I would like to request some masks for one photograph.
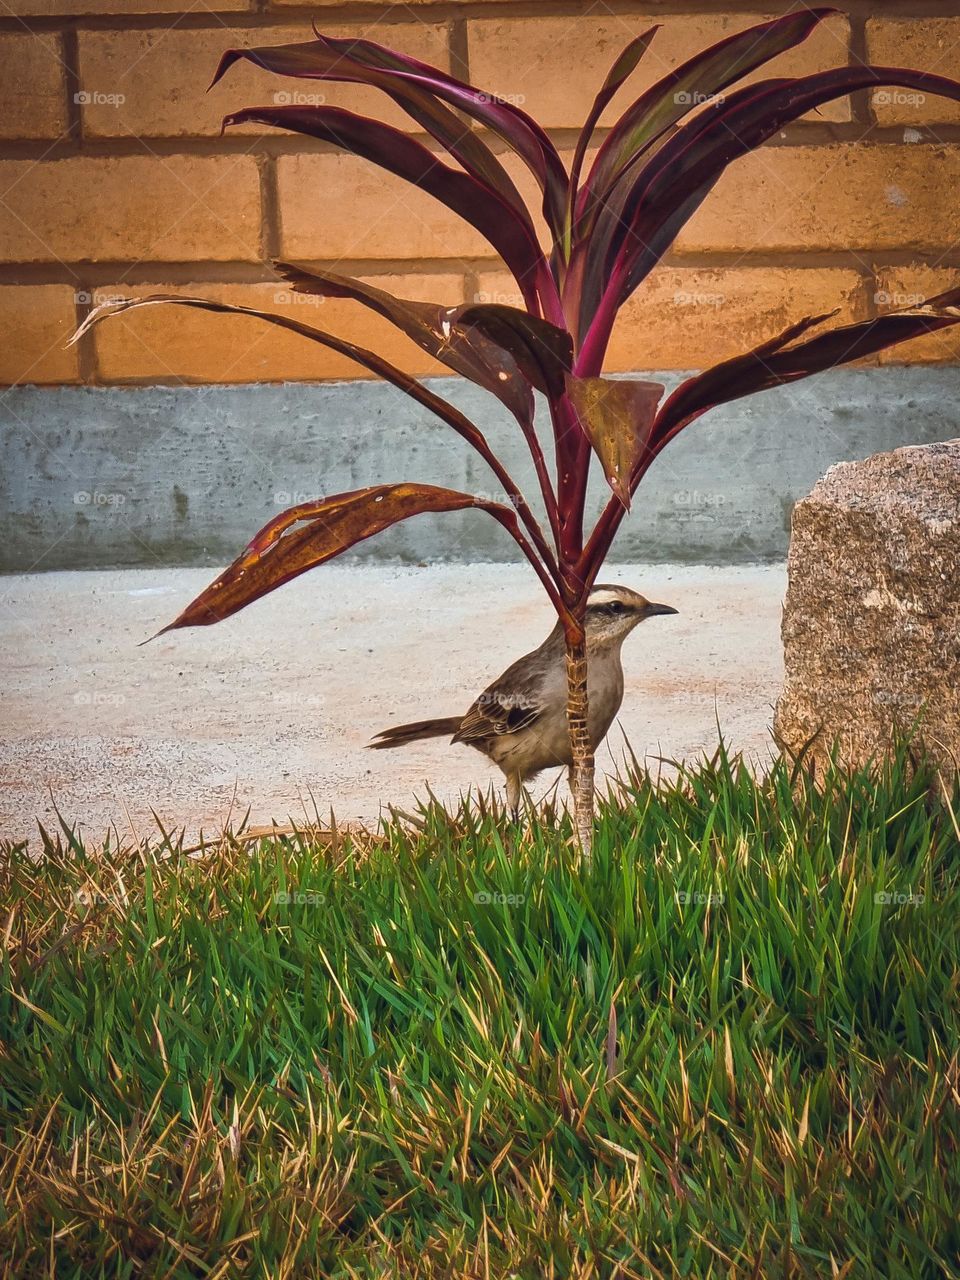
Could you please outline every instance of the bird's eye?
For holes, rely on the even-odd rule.
[[[623,613],[624,609],[623,603],[615,601],[608,604],[608,611],[613,615],[617,615]]]

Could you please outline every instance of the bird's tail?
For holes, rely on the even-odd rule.
[[[424,739],[441,736],[453,736],[460,726],[463,717],[449,717],[421,721],[393,727],[378,733],[368,746],[373,749],[393,748]]]

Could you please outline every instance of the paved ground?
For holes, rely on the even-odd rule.
[[[250,811],[255,824],[327,816],[332,806],[340,820],[376,820],[382,802],[406,807],[427,781],[442,798],[501,777],[474,750],[431,741],[393,752],[368,753],[363,747],[373,733],[396,722],[465,710],[474,696],[514,658],[538,644],[552,625],[551,611],[529,569],[500,565],[421,568],[328,566],[284,588],[220,626],[174,633],[138,647],[214,577],[211,570],[79,572],[0,578],[0,837],[24,838],[55,819],[53,804],[93,839],[115,824],[122,835],[155,831],[152,810],[168,825],[214,831]],[[731,745],[762,758],[770,750],[769,725],[781,678],[779,622],[786,572],[781,568],[631,566],[605,569],[604,581],[621,581],[680,609],[679,616],[650,620],[627,641],[624,652],[627,687],[620,721],[598,758],[601,770],[612,769],[627,737],[637,755],[691,756],[717,744],[717,720]],[[556,775],[544,775],[534,795],[546,791]]]

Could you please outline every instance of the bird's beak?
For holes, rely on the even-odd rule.
[[[653,616],[678,614],[678,609],[665,604],[655,603],[648,603],[644,611],[644,617],[648,618]]]

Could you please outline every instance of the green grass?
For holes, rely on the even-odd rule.
[[[666,783],[635,776],[601,807],[593,865],[580,867],[564,820],[549,812],[518,832],[487,804],[448,817],[436,806],[371,836],[222,841],[197,856],[178,848],[85,850],[71,838],[35,862],[14,848],[1,868],[0,929],[5,935],[0,1002],[0,1257],[6,1276],[533,1277],[960,1277],[960,852],[958,794],[900,759],[875,778],[830,773],[820,791],[781,763],[763,780],[722,754]]]

